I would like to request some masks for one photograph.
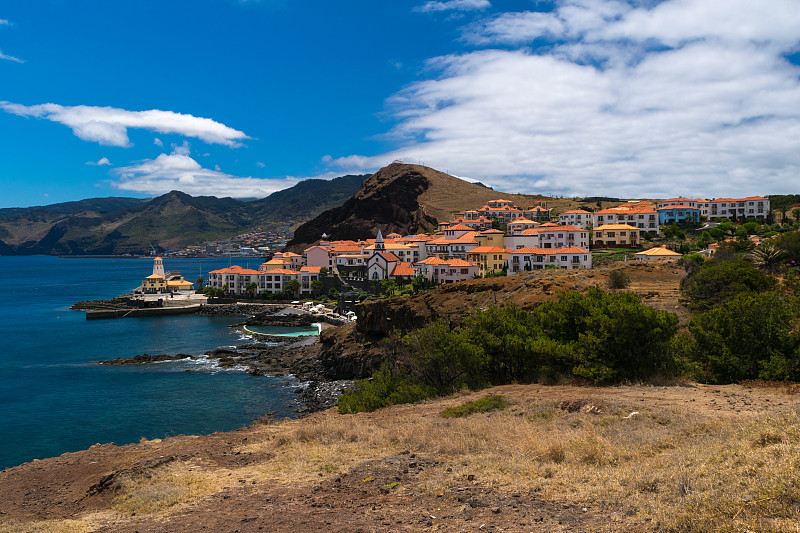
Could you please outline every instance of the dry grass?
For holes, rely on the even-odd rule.
[[[462,394],[443,400],[393,407],[377,412],[341,416],[330,410],[301,419],[254,425],[248,429],[246,443],[226,451],[256,454],[264,459],[239,468],[174,462],[136,478],[123,479],[110,516],[86,521],[53,521],[0,526],[0,533],[25,531],[60,532],[93,530],[86,524],[129,520],[132,514],[159,517],[205,501],[208,496],[245,487],[254,492],[282,487],[313,489],[322,480],[361,468],[366,462],[399,455],[405,450],[438,463],[419,472],[412,483],[405,482],[390,489],[409,498],[429,496],[453,497],[471,474],[479,485],[492,488],[494,494],[533,493],[537,499],[587,508],[603,518],[601,531],[798,531],[800,512],[800,416],[797,411],[799,396],[768,388],[658,387],[639,386],[604,388],[509,386],[490,391],[509,399],[505,410],[444,419],[441,410],[483,397],[486,393]],[[759,404],[751,408],[719,410],[719,404],[734,398]]]
[[[114,499],[113,508],[117,512],[125,514],[146,514],[162,511],[176,505],[196,500],[219,491],[225,486],[222,471],[218,470],[211,473],[200,469],[187,463],[183,464],[173,464],[139,477],[127,476],[120,480],[120,494]]]
[[[26,522],[22,523],[18,522],[4,522],[0,523],[0,533],[90,533],[96,529],[83,520],[47,520],[43,521]]]
[[[609,511],[613,518],[607,529],[615,530],[623,523],[661,531],[796,531],[800,508],[800,419],[796,412],[774,416],[750,414],[741,416],[734,422],[710,412],[700,414],[678,407],[645,408],[624,401],[602,400],[592,409],[565,412],[554,401],[520,398],[505,393],[515,404],[505,411],[444,420],[438,414],[442,407],[462,403],[457,399],[416,406],[400,406],[378,413],[342,416],[329,413],[268,428],[275,434],[264,441],[241,449],[252,451],[266,447],[276,454],[275,459],[258,467],[256,474],[292,484],[315,481],[320,472],[349,470],[361,462],[408,450],[452,464],[452,471],[429,469],[423,478],[423,488],[431,494],[445,494],[469,473],[498,490],[511,492],[536,491],[539,497],[559,501],[571,501],[587,507]]]

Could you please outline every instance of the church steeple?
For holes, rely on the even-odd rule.
[[[375,243],[375,251],[377,252],[381,252],[385,251],[385,249],[384,240],[381,232],[379,228],[376,238]]]

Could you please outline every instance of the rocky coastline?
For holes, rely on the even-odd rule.
[[[236,304],[203,305],[200,314],[219,316],[251,315],[243,321],[229,326],[253,337],[253,342],[238,345],[231,348],[218,348],[210,350],[199,356],[184,354],[143,354],[132,357],[98,361],[101,365],[140,365],[187,359],[211,359],[221,368],[243,367],[252,375],[286,376],[298,380],[296,413],[303,415],[334,407],[342,393],[353,385],[353,376],[331,376],[320,359],[320,340],[318,336],[286,337],[254,333],[245,330],[245,326],[267,326],[300,327],[322,322],[331,323],[331,317],[308,313],[282,305],[268,304]]]

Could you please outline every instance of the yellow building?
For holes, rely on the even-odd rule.
[[[618,247],[636,247],[640,245],[640,229],[626,224],[604,224],[593,229],[593,248]]]
[[[505,248],[504,241],[505,234],[502,231],[493,229],[481,231],[475,236],[475,241],[477,242],[479,247],[482,246]]]
[[[479,266],[479,272],[482,277],[489,273],[501,272],[506,266],[508,261],[508,250],[497,246],[480,246],[467,251],[466,254],[468,259]]]
[[[156,274],[151,274],[145,278],[142,284],[142,289],[144,293],[152,294],[155,293],[162,293],[167,292],[167,286],[165,278],[163,276]]]
[[[141,289],[143,293],[148,294],[173,293],[181,291],[189,291],[193,290],[193,284],[185,280],[178,271],[165,272],[162,258],[157,256],[154,260],[153,273],[144,279]]]

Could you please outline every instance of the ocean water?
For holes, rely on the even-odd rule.
[[[218,347],[241,344],[249,341],[226,326],[240,321],[241,317],[213,317],[194,315],[96,320],[86,321],[84,312],[68,309],[75,301],[108,298],[131,291],[152,271],[152,259],[85,259],[37,256],[31,257],[0,257],[0,451],[0,469],[32,460],[83,449],[97,443],[113,442],[117,444],[181,434],[201,434],[236,429],[271,411],[278,417],[293,416],[296,382],[283,377],[252,376],[240,369],[221,370],[210,361],[192,362],[186,360],[134,366],[95,365],[96,361],[141,354],[182,353],[197,355]],[[192,283],[199,277],[208,278],[208,271],[228,265],[228,259],[165,259],[165,270],[179,270]]]

